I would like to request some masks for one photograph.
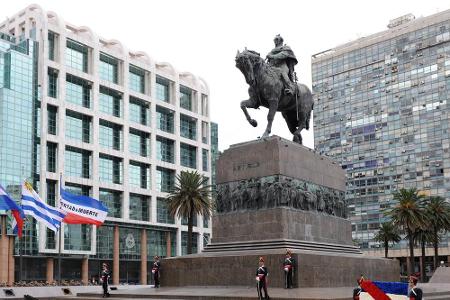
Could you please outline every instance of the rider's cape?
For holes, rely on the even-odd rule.
[[[282,45],[284,46],[277,47],[272,50],[267,56],[269,58],[273,58],[279,60],[284,60],[289,65],[295,65],[299,62],[298,61],[294,53],[290,47],[286,45]]]

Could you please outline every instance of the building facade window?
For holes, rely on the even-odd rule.
[[[156,108],[156,117],[157,129],[170,133],[174,133],[174,111],[158,106]]]
[[[57,144],[55,143],[47,142],[47,171],[50,172],[56,172],[57,166]]]
[[[209,151],[206,149],[202,149],[202,170],[204,171],[208,171],[209,167]]]
[[[202,121],[202,128],[201,126],[202,132],[202,143],[207,144],[208,144],[209,140],[209,124],[206,122]]]
[[[88,47],[73,40],[67,39],[65,52],[65,56],[66,66],[84,72],[88,73]]]
[[[108,217],[121,218],[121,216],[122,193],[123,192],[106,189],[100,189],[99,192],[99,200],[105,204],[107,206],[108,210]]]
[[[57,133],[57,107],[49,105],[47,107],[47,131],[49,134],[56,135]]]
[[[66,95],[65,97],[66,101],[83,107],[90,108],[91,106],[91,90],[92,84],[86,80],[67,74],[66,77]]]
[[[141,256],[140,255],[140,251],[141,243],[140,239],[141,235],[141,229],[133,228],[119,227],[119,236],[122,237],[119,241],[119,256],[120,260],[140,260]],[[129,238],[133,238],[134,242],[131,246],[128,242]]]
[[[175,153],[174,144],[175,144],[173,140],[157,136],[156,141],[156,155],[158,160],[167,162],[172,163],[174,163]]]
[[[181,136],[192,140],[196,140],[197,136],[197,120],[194,118],[181,114],[180,115],[180,134]]]
[[[156,190],[160,192],[165,192],[170,193],[173,189],[175,182],[175,171],[173,170],[160,167],[156,167]]]
[[[167,257],[167,231],[151,230],[148,235],[149,236],[147,244],[148,248],[148,259],[152,259],[156,255],[163,257]],[[176,232],[171,231],[170,233],[171,252],[170,256],[176,256]]]
[[[66,146],[65,153],[65,174],[69,176],[75,177],[86,178],[90,178],[91,174],[91,152],[83,150],[68,146]]]
[[[208,117],[209,115],[209,105],[208,96],[204,94],[202,94],[201,97],[201,114],[204,116]]]
[[[135,220],[146,221],[150,221],[149,216],[150,201],[150,197],[142,195],[134,194],[130,194],[129,200],[130,204],[130,219]]]
[[[180,107],[190,111],[193,111],[193,103],[192,99],[193,91],[190,89],[186,87],[182,86],[180,86]]]
[[[188,233],[183,231],[181,236],[182,248],[182,255],[187,255],[187,249]],[[198,233],[193,232],[192,235],[192,252],[193,254],[198,252]]]
[[[48,58],[53,61],[55,61],[55,53],[57,37],[57,34],[51,31],[48,31]]]
[[[103,154],[100,154],[99,159],[99,180],[103,182],[111,183],[116,184],[122,184],[123,180],[123,164],[122,159],[116,157]]]
[[[167,79],[157,76],[156,79],[156,98],[161,101],[166,102],[170,102],[170,81]]]
[[[96,241],[97,249],[96,254],[93,258],[102,259],[113,259],[114,230],[114,226],[108,226],[104,225],[102,226],[97,228],[97,243]]]
[[[84,115],[71,111],[67,111],[66,114],[65,126],[66,126],[65,130],[65,134],[66,138],[78,140],[87,143],[91,143],[91,117]]]
[[[136,92],[143,93],[145,92],[145,72],[143,69],[130,65],[129,70],[129,88],[134,91]]]
[[[128,141],[130,153],[138,155],[144,157],[149,157],[150,155],[150,134],[146,132],[144,132],[131,128],[130,127],[129,139]]]
[[[209,225],[210,221],[209,223],[210,219],[209,218],[203,217],[203,227],[205,228],[209,228]]]
[[[150,121],[150,119],[149,104],[142,100],[132,97],[130,97],[129,108],[129,120],[136,123],[144,125],[149,125]]]
[[[210,240],[210,234],[208,233],[204,233],[203,236],[203,248],[204,248],[209,244]]]
[[[99,110],[104,113],[120,118],[122,115],[122,97],[120,93],[110,89],[101,86],[100,88],[99,101]]]
[[[181,220],[181,224],[187,226],[188,224],[188,219],[186,218],[182,218]],[[197,227],[197,224],[198,218],[196,214],[193,219],[193,226],[196,227]]]
[[[46,193],[46,199],[47,204],[48,204],[54,207],[56,206],[56,197],[57,181],[47,179],[46,184],[47,184]]]
[[[47,179],[46,184],[46,203],[54,207],[56,206],[56,197],[57,181]],[[54,231],[51,230],[47,228],[46,233],[46,237],[45,248],[48,249],[56,249],[56,242],[55,235]]]
[[[118,82],[118,60],[115,58],[111,56],[104,53],[100,53],[99,70],[99,75],[100,79],[111,82],[117,84]]]
[[[196,161],[196,152],[197,150],[195,146],[190,145],[182,143],[180,143],[180,161],[181,165],[186,167],[193,168],[195,169],[197,164]]]
[[[58,71],[54,69],[50,68],[48,70],[48,96],[54,98],[58,98]]]
[[[117,124],[112,123],[104,120],[100,120],[99,125],[99,144],[104,147],[110,148],[116,150],[122,150],[122,143],[123,137],[122,126]]]
[[[91,251],[91,226],[84,224],[79,225],[77,224],[66,224],[64,227],[64,249],[68,250],[83,251]],[[65,183],[65,189],[69,192],[73,194],[78,195],[90,196],[90,192],[91,188],[88,186],[74,184],[70,183]]]
[[[91,226],[84,224],[67,224],[64,228],[64,250],[83,251],[91,251],[91,237],[92,233],[91,230]]]
[[[138,162],[130,161],[129,168],[128,167],[129,175],[129,183],[131,186],[135,186],[137,187],[147,189],[145,188],[150,188],[150,166],[147,164],[140,163]]]
[[[175,222],[174,218],[171,216],[170,215],[167,209],[167,203],[165,199],[166,198],[159,198],[158,196],[157,201],[157,222],[159,223],[174,224]]]

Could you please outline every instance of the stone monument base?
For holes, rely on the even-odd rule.
[[[345,172],[338,164],[301,145],[274,136],[265,139],[233,145],[220,156],[217,162],[217,194],[216,198],[217,210],[213,217],[211,242],[201,254],[163,259],[161,276],[162,286],[255,286],[255,275],[260,255],[265,258],[265,263],[269,270],[269,286],[283,288],[284,284],[284,276],[283,265],[286,249],[291,249],[296,262],[294,281],[294,287],[343,287],[354,286],[361,274],[373,280],[390,281],[398,281],[400,274],[399,262],[392,260],[364,256],[352,243],[351,223],[347,218],[345,196]]]
[[[287,207],[278,207],[251,211],[236,211],[213,216],[212,221],[214,233],[210,244],[206,245],[205,252],[212,252],[238,250],[254,250],[284,248],[303,250],[311,250],[350,253],[361,253],[360,249],[354,246],[351,237],[351,224],[349,220],[317,212],[299,210]]]
[[[266,265],[269,271],[269,286],[274,287],[284,288],[284,276],[282,266],[285,252],[284,248],[275,250],[231,251],[211,253],[204,253],[164,259],[162,264],[161,285],[177,287],[186,286],[255,286],[255,275],[259,257],[264,256]],[[368,257],[360,254],[330,253],[314,251],[300,251],[294,250],[292,255],[297,263],[297,269],[294,275],[294,288],[303,287],[335,287],[354,286],[361,274],[372,280],[387,281],[398,281],[400,272],[399,262],[387,259]]]

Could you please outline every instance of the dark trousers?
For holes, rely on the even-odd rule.
[[[159,271],[157,271],[153,274],[154,280],[155,288],[159,288],[160,284]]]
[[[103,291],[103,295],[105,296],[109,296],[108,289],[108,283],[107,279],[105,280],[103,280],[102,285]]]
[[[258,281],[257,285],[258,299],[260,300],[265,299],[269,299],[269,296],[267,290],[267,285],[265,279],[263,280]],[[262,290],[263,288],[265,297],[263,298],[262,294]]]
[[[292,288],[293,286],[293,271],[291,267],[287,273],[285,270],[285,288]]]

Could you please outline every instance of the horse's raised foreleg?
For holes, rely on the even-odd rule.
[[[247,108],[257,108],[257,106],[255,102],[250,99],[248,100],[241,101],[240,106],[244,113],[248,122],[254,127],[257,127],[257,121],[251,118],[247,110]]]
[[[267,121],[268,121],[266,129],[262,136],[262,138],[265,138],[269,136],[271,132],[272,125],[274,118],[276,112],[278,108],[278,101],[276,100],[270,100],[268,101],[269,105],[269,111],[267,117]]]

